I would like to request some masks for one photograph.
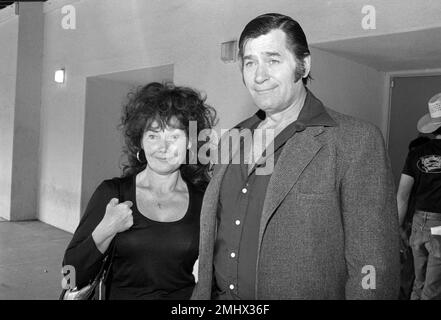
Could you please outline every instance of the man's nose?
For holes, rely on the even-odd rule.
[[[261,64],[257,66],[255,74],[255,82],[260,84],[267,80],[269,77],[268,71],[267,67],[263,64]]]

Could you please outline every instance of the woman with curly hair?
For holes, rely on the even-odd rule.
[[[100,184],[91,199],[76,231],[65,253],[63,264],[73,266],[76,274],[76,285],[80,288],[90,283],[99,272],[104,257],[108,250],[112,250],[112,263],[106,287],[106,299],[189,299],[196,281],[191,271],[198,257],[200,212],[204,190],[208,182],[207,165],[186,163],[191,143],[189,136],[190,120],[197,124],[197,133],[204,129],[211,129],[216,119],[216,113],[195,90],[170,84],[150,83],[134,93],[129,94],[129,101],[124,107],[120,126],[125,138],[124,152],[128,157],[123,169],[123,177],[106,180]]]

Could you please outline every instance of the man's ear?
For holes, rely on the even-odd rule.
[[[309,55],[304,58],[303,59],[304,75],[303,73],[302,77],[305,78],[309,75],[311,67],[311,55]]]

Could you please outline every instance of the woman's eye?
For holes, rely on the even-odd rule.
[[[152,134],[150,134],[149,136],[148,134],[148,139],[149,139],[153,140],[157,138],[157,136]]]
[[[251,61],[249,61],[245,63],[246,68],[247,67],[251,67],[253,64],[253,62]]]

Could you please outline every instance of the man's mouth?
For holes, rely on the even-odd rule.
[[[255,92],[258,94],[265,94],[270,92],[276,88],[277,87],[271,87],[273,88],[261,89],[255,89]]]

